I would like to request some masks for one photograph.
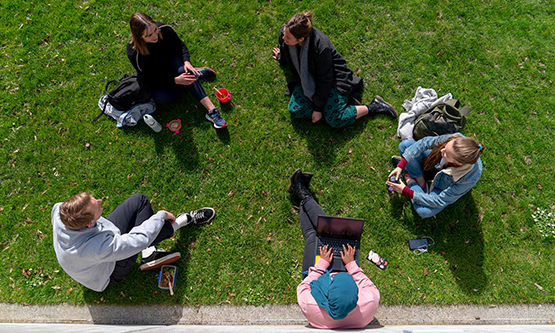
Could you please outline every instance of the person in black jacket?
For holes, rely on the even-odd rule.
[[[335,48],[327,36],[316,28],[312,27],[312,12],[293,15],[280,29],[279,38],[279,47],[273,49],[275,59],[279,61],[281,65],[287,65],[293,75],[288,82],[288,91],[291,95],[288,110],[294,118],[311,118],[313,123],[317,122],[323,117],[328,124],[337,128],[353,124],[355,120],[368,114],[385,114],[397,119],[397,112],[392,106],[376,95],[370,105],[350,105],[350,99],[356,97],[363,88],[363,83],[361,78],[354,75],[352,70],[348,68],[346,62]]]
[[[156,22],[149,16],[141,12],[136,12],[130,18],[131,38],[127,45],[127,55],[131,63],[136,70],[140,79],[151,87],[155,101],[160,104],[169,104],[178,99],[183,93],[187,91],[200,101],[207,110],[206,119],[212,122],[215,128],[226,127],[226,122],[221,116],[218,109],[213,104],[200,84],[198,80],[216,75],[214,71],[208,67],[196,68],[191,65],[189,50],[185,44],[171,27],[161,22]]]

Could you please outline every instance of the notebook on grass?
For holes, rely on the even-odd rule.
[[[320,215],[318,218],[316,231],[317,235],[315,264],[320,258],[320,247],[327,245],[332,248],[333,254],[333,260],[329,267],[333,271],[341,272],[346,271],[345,266],[341,258],[341,253],[343,250],[343,246],[349,244],[355,248],[355,261],[360,267],[360,241],[363,230],[364,220],[360,219]]]

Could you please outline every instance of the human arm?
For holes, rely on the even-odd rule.
[[[173,216],[168,216],[165,211],[159,211],[141,224],[132,228],[127,234],[120,234],[112,222],[101,217],[97,222],[97,230],[82,246],[80,252],[91,256],[100,262],[112,262],[128,258],[138,253],[142,250],[148,247],[157,236],[163,226],[166,219],[176,218]]]
[[[279,47],[274,47],[272,50],[274,55],[272,56],[275,60],[280,61],[281,59],[281,52]]]
[[[282,25],[279,30],[278,37],[278,47],[274,47],[272,50],[274,54],[273,58],[279,62],[282,67],[286,62],[285,57],[285,53],[286,53],[285,49],[287,46],[284,41],[283,36],[284,38],[284,26]]]
[[[364,326],[373,320],[378,308],[380,299],[380,294],[377,288],[371,280],[366,276],[361,268],[357,264],[355,260],[346,265],[347,272],[352,276],[358,288],[358,299],[357,303],[358,311],[359,323]]]
[[[346,265],[353,261],[354,261],[356,249],[349,244],[347,244],[347,248],[343,243],[343,250],[341,253],[341,257],[344,264]]]
[[[309,302],[314,299],[311,292],[310,282],[317,279],[326,272],[326,270],[329,266],[333,257],[331,249],[327,248],[320,248],[320,260],[313,266],[309,267],[309,273],[305,279],[301,282],[297,288],[297,298],[299,305],[303,311],[305,311]]]
[[[313,97],[313,112],[322,112],[326,103],[334,83],[332,48],[331,42],[327,41],[329,45],[323,41],[316,40],[314,43],[314,53],[309,52],[310,61],[314,65],[310,67],[312,71],[315,85],[315,93]],[[314,33],[313,36],[317,36]]]
[[[481,167],[481,161],[479,160],[466,175],[463,176],[456,181],[454,181],[453,177],[445,173],[445,171],[439,172],[434,179],[434,189],[429,193],[419,191],[415,191],[412,200],[416,204],[433,208],[443,208],[453,203],[470,190],[478,181],[482,172]],[[441,189],[441,192],[438,193],[437,189]]]
[[[165,212],[166,214],[166,220],[172,224],[174,224],[176,219],[174,215],[171,213],[167,211],[162,210],[162,212]]]

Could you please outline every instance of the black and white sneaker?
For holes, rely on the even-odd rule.
[[[178,251],[170,254],[162,250],[156,250],[150,256],[141,259],[141,264],[139,268],[142,271],[159,268],[164,265],[170,264],[180,259],[181,255]]]
[[[214,108],[206,113],[205,117],[208,121],[212,122],[214,127],[217,129],[219,129],[227,126],[226,121],[222,118],[218,109]]]
[[[176,218],[176,223],[178,223],[180,228],[187,225],[192,224],[202,224],[207,223],[211,221],[215,215],[215,210],[209,207],[205,207],[200,209],[186,213],[180,213]]]

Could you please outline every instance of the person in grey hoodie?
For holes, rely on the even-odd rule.
[[[147,196],[139,193],[132,195],[114,209],[107,219],[102,216],[102,199],[95,199],[90,193],[82,192],[62,202],[54,205],[51,216],[53,228],[53,245],[59,264],[69,276],[86,287],[98,292],[105,290],[110,285],[116,284],[129,274],[135,265],[139,253],[142,252],[141,270],[153,269],[174,262],[180,258],[180,252],[170,254],[156,250],[155,245],[172,236],[176,230],[187,225],[207,223],[215,216],[214,208],[203,208],[198,210],[180,214],[176,218],[172,213],[162,210],[154,214]]]

